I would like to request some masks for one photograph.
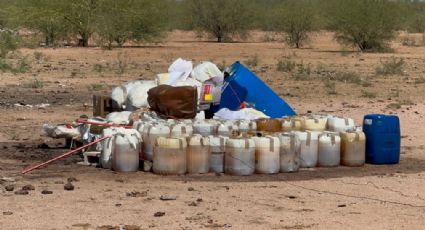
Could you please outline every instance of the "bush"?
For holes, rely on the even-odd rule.
[[[293,74],[293,78],[296,80],[309,80],[311,77],[311,68],[310,64],[306,65],[305,65],[301,63],[297,65],[297,71]]]
[[[277,64],[277,70],[281,72],[292,72],[296,67],[296,62],[294,61],[290,58],[289,57],[285,57],[285,58],[280,59],[278,63]]]
[[[13,73],[25,73],[31,69],[31,61],[28,56],[24,56],[19,58],[16,65],[12,70]]]
[[[34,59],[38,62],[41,62],[44,58],[44,54],[42,52],[36,51],[35,51],[33,55],[34,55]]]
[[[247,1],[241,0],[187,0],[188,7],[187,10],[192,24],[194,28],[200,31],[205,32],[217,39],[217,42],[221,42],[230,40],[234,37],[246,38],[253,14],[248,6]]]
[[[351,72],[337,72],[333,75],[331,75],[330,79],[332,80],[336,80],[341,82],[357,84],[359,85],[362,83],[362,79],[361,78],[357,73]]]
[[[118,54],[115,62],[116,68],[116,73],[121,75],[125,73],[128,67],[128,64],[129,60],[127,56],[127,54],[119,53]]]
[[[415,84],[425,84],[425,77],[420,77],[416,79],[415,80]]]
[[[255,55],[247,59],[247,61],[245,62],[248,67],[253,68],[258,66],[259,62],[259,60],[258,55]]]
[[[103,84],[94,83],[94,84],[89,85],[88,88],[90,91],[99,91],[104,89],[105,87],[105,85]]]
[[[378,95],[374,92],[367,91],[363,90],[362,93],[362,97],[367,98],[376,98],[377,96]]]
[[[104,68],[105,67],[101,64],[97,63],[93,65],[93,71],[100,73],[103,72]]]
[[[404,46],[417,46],[416,41],[415,39],[408,36],[405,36],[401,38],[401,44]]]
[[[24,87],[28,88],[39,89],[44,87],[45,85],[43,81],[39,80],[36,78],[34,78],[34,79],[24,84]]]
[[[0,58],[5,58],[9,52],[13,51],[17,49],[19,44],[19,37],[11,31],[0,31]]]
[[[302,0],[291,0],[287,1],[283,4],[280,19],[281,17],[281,22],[279,26],[279,30],[285,32],[285,40],[287,44],[293,47],[297,48],[301,48],[308,39],[309,37],[308,33],[313,29],[314,14],[309,5],[308,1]]]
[[[397,3],[384,0],[330,0],[329,2],[329,27],[336,32],[335,36],[338,42],[343,44],[357,47],[362,51],[368,51],[377,52],[388,51],[389,47],[389,41],[394,38],[398,23],[398,18]]]
[[[329,80],[325,81],[325,86],[327,93],[327,94],[332,95],[337,95],[336,87],[336,83]]]
[[[375,71],[377,75],[385,75],[383,76],[390,75],[403,75],[404,73],[404,67],[405,63],[404,58],[397,58],[393,57],[388,60],[384,62],[381,62],[381,66],[376,67]]]
[[[6,72],[11,70],[12,68],[9,63],[7,63],[6,59],[0,57],[0,69],[2,72]]]

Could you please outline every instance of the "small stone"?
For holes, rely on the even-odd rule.
[[[74,182],[78,182],[79,180],[77,178],[73,177],[69,177],[68,179],[67,177],[67,181],[70,183]]]
[[[6,185],[5,188],[5,190],[10,192],[14,190],[15,186],[14,188],[14,185]]]
[[[289,195],[285,197],[288,197],[286,198],[292,199],[296,199],[298,197],[291,195]]]
[[[127,192],[126,195],[128,197],[146,197],[148,195],[147,192],[147,191],[140,192],[136,191],[131,191],[133,192]]]
[[[154,212],[154,217],[161,217],[165,215],[165,212],[156,212],[155,214]]]
[[[43,143],[39,145],[38,144],[37,148],[42,149],[49,149],[50,147],[45,143]]]
[[[114,205],[117,207],[121,207],[123,205],[119,203],[118,203]]]
[[[177,198],[177,196],[171,195],[161,195],[160,200],[165,201],[176,200]]]
[[[27,195],[30,193],[26,190],[21,190],[23,189],[17,191],[16,190],[14,194],[17,195]]]
[[[203,202],[203,199],[201,198],[199,198],[195,201],[199,202]]]
[[[225,228],[231,228],[232,226],[233,225],[227,223],[222,226]]]
[[[64,185],[64,190],[69,191],[73,191],[74,189],[74,184],[73,186],[71,182],[70,184],[68,181],[68,183]]]
[[[193,202],[191,202],[187,205],[190,206],[195,207],[199,205],[197,203],[192,201]]]
[[[346,207],[346,204],[341,204],[339,205],[337,206],[339,207]]]
[[[189,186],[188,191],[194,191],[196,190],[192,187],[190,187]]]
[[[46,195],[53,194],[53,191],[47,190],[42,190],[41,194]]]
[[[11,215],[14,213],[10,211],[6,211],[2,213],[4,214],[2,215]]]
[[[0,180],[2,182],[15,182],[15,179],[13,178],[6,177],[2,177]]]
[[[29,184],[24,186],[23,185],[22,190],[28,191],[35,190],[35,187],[33,185]]]

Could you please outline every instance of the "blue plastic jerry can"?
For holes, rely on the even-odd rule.
[[[400,122],[398,117],[393,115],[375,114],[371,114],[364,116],[363,125],[363,130],[366,136],[366,162],[373,164],[395,164],[399,163],[400,157],[401,136],[400,129]]]
[[[273,118],[279,118],[283,116],[291,116],[296,115],[295,111],[278,95],[258,77],[246,67],[239,62],[235,62],[228,70],[229,76],[225,78],[225,81],[222,90],[221,100],[220,104],[212,108],[212,112],[215,112],[222,108],[227,108],[231,110],[238,110],[242,102],[244,102],[254,108]]]

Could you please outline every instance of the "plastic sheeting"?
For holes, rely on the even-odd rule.
[[[236,111],[232,111],[226,108],[223,108],[214,114],[214,119],[231,120],[254,120],[262,118],[269,118],[269,117],[260,111],[251,108],[247,108]]]

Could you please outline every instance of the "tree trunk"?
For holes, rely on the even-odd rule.
[[[82,33],[81,35],[80,33],[81,37],[78,42],[78,46],[87,47],[88,47],[89,37],[89,35],[85,33]]]

